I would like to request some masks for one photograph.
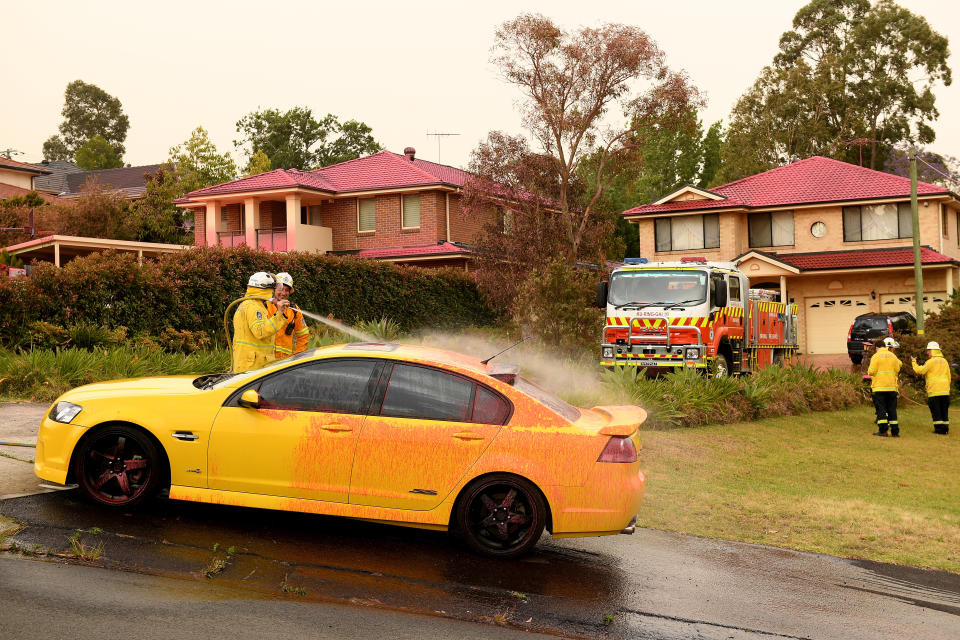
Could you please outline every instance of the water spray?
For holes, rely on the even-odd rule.
[[[296,310],[308,317],[325,324],[338,331],[356,338],[363,342],[377,342],[376,338],[337,321],[308,311],[303,310],[295,306],[291,306]],[[266,302],[275,302],[274,298],[264,298],[256,296],[245,296],[232,301],[226,308],[224,314],[224,327],[228,349],[230,353],[230,370],[232,373],[234,368],[233,355],[232,340],[230,332],[230,311],[237,305],[246,300],[258,300]]]

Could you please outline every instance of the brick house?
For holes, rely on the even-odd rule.
[[[655,202],[622,212],[626,220],[637,225],[643,255],[653,260],[675,260],[684,255],[704,256],[709,260],[735,261],[749,278],[751,285],[779,290],[781,299],[797,303],[801,314],[800,351],[811,354],[846,353],[846,334],[853,319],[862,313],[914,309],[915,297],[909,179],[817,156],[707,190],[687,185]],[[919,182],[918,193],[925,310],[936,309],[960,284],[960,197],[939,185]]]
[[[403,155],[386,151],[311,171],[279,169],[194,191],[177,200],[178,205],[194,213],[195,245],[245,245],[273,251],[303,251],[343,254],[423,266],[452,266],[468,268],[471,253],[469,246],[488,218],[466,215],[461,206],[462,188],[470,174],[462,170],[416,158],[414,148],[406,148]]]

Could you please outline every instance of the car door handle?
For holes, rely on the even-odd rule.
[[[172,437],[182,441],[194,441],[200,438],[199,436],[191,432],[177,431],[172,434]]]
[[[457,432],[458,433],[453,434],[453,437],[465,441],[482,440],[486,439],[484,435],[473,432],[467,431]]]
[[[352,427],[339,423],[334,422],[322,425],[321,429],[326,431],[335,432],[348,432],[353,430]]]

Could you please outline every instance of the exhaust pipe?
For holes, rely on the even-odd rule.
[[[637,516],[634,516],[630,521],[626,527],[620,532],[621,534],[630,535],[634,533],[636,528]]]

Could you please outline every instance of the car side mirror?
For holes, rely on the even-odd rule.
[[[608,281],[602,280],[597,283],[595,305],[598,308],[606,308],[608,295]]]
[[[238,400],[238,405],[242,407],[256,409],[260,408],[260,397],[257,391],[249,388],[248,390],[244,391]]]
[[[718,307],[725,307],[728,301],[727,296],[727,288],[721,284],[717,287],[715,291],[715,300],[714,304]]]

